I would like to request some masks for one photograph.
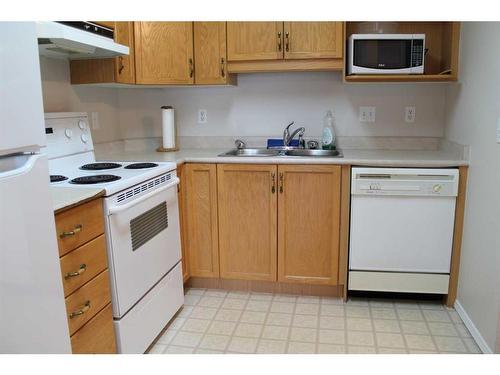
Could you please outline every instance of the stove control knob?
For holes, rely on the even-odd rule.
[[[84,143],[87,143],[88,139],[88,136],[86,134],[82,134],[80,138],[82,139],[80,140]]]
[[[433,186],[433,192],[438,193],[442,190],[442,185],[438,184],[437,184]]]
[[[85,121],[83,120],[79,120],[78,122],[78,126],[82,131],[86,131],[87,129],[87,125]]]
[[[71,129],[67,128],[65,130],[65,135],[69,140],[72,137],[73,133]]]

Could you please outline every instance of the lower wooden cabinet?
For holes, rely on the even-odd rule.
[[[217,166],[218,194],[220,274],[221,278],[277,281],[277,204],[276,177],[277,167],[272,165],[220,164]]]
[[[253,164],[186,164],[181,173],[184,179],[185,225],[184,242],[189,264],[189,276],[242,280],[311,284],[331,286],[344,285],[344,281],[339,279],[339,258],[341,238],[340,234],[342,173],[341,166],[329,165],[275,165]],[[345,178],[349,179],[349,173],[344,173]]]
[[[340,227],[341,167],[330,165],[279,165],[278,170],[279,188],[278,201],[278,281],[333,285],[338,284],[338,270]]]
[[[186,212],[185,191],[186,179],[184,171],[184,165],[179,165],[177,168],[177,175],[180,181],[178,188],[178,203],[179,211],[180,233],[181,242],[182,266],[183,281],[185,282],[190,278],[189,261],[187,248],[186,229],[186,217],[185,210]]]
[[[184,192],[186,193],[184,218],[185,226],[185,243],[189,259],[189,272],[191,276],[206,277],[219,277],[219,257],[218,234],[217,201],[217,191],[216,164],[186,164],[183,168],[184,179],[185,181]]]
[[[72,350],[73,354],[116,353],[115,335],[111,304],[110,284],[108,266],[102,207],[102,199],[96,199],[56,214],[55,219],[58,236],[61,270]]]

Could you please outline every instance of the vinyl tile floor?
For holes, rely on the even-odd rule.
[[[150,349],[149,354],[244,353],[271,354],[289,354],[380,353],[390,354],[403,353],[481,353],[479,348],[456,312],[435,301],[353,298],[346,303],[338,298],[286,295],[193,288],[186,291],[185,304]]]

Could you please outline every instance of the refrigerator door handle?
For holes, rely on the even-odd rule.
[[[27,173],[32,170],[32,169],[35,164],[42,156],[41,154],[22,153],[20,154],[16,154],[0,158],[0,180],[1,180]]]

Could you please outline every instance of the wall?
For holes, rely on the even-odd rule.
[[[500,23],[464,23],[462,31],[460,84],[447,86],[447,117],[445,133],[446,138],[452,141],[470,145],[471,153],[466,206],[458,295],[458,300],[485,340],[490,349],[494,351],[497,332],[500,298],[500,242],[499,238],[500,218],[500,201],[499,197],[500,175],[500,146],[495,139],[497,121],[500,117],[500,71],[498,67],[498,60],[500,56],[500,45],[497,40],[500,33]]]
[[[98,112],[99,129],[92,129],[92,135],[95,143],[117,140],[121,139],[120,130],[118,123],[118,90],[114,89],[89,86],[72,86],[70,83],[70,77],[69,64],[67,60],[46,58],[42,56],[40,60],[44,108],[45,112],[64,112],[68,111],[85,112]]]
[[[181,87],[165,89],[119,89],[120,125],[123,138],[136,138],[161,136],[160,106],[171,105],[176,109],[176,117],[181,136],[281,136],[284,126],[292,121],[307,128],[306,135],[317,136],[321,134],[323,118],[327,109],[334,110],[336,117],[336,129],[341,136],[415,136],[442,137],[444,133],[444,119],[445,85],[437,84],[408,85],[402,84],[381,85],[365,84],[343,84],[340,73],[317,72],[313,73],[282,73],[238,74],[238,85],[234,87]],[[376,123],[364,124],[358,122],[358,106],[377,106]],[[417,120],[412,124],[404,124],[404,109],[405,105],[416,105]],[[197,124],[198,109],[207,109],[208,124]]]

